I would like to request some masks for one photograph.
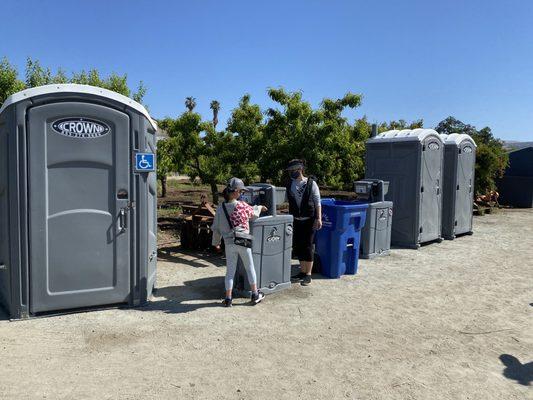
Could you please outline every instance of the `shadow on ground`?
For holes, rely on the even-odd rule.
[[[503,374],[507,379],[513,380],[522,385],[526,386],[530,386],[533,381],[533,362],[523,364],[515,357],[511,355],[507,354],[502,354],[499,358],[501,362],[505,365],[505,370],[504,368]]]
[[[224,277],[218,276],[198,279],[193,281],[186,281],[183,285],[158,288],[154,291],[154,298],[145,306],[138,309],[142,311],[162,311],[166,313],[173,314],[185,313],[208,307],[219,307],[223,297]]]
[[[158,249],[158,259],[169,262],[173,262],[195,267],[199,267],[201,268],[213,265],[219,267],[225,265],[225,260],[222,255],[207,251],[190,251],[182,249],[180,246],[171,246],[167,247],[162,247]]]

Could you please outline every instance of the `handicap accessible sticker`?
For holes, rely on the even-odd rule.
[[[138,172],[150,172],[155,171],[155,155],[152,153],[136,153],[135,156],[135,170]]]

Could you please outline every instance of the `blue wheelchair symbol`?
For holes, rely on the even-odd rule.
[[[150,172],[155,170],[154,155],[153,153],[139,153],[135,154],[135,167],[136,171]]]

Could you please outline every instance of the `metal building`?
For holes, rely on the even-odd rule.
[[[413,130],[395,130],[384,132],[369,139],[366,144],[366,171],[365,178],[378,179],[389,182],[389,191],[384,200],[393,202],[394,206],[392,224],[391,243],[396,246],[417,248],[423,243],[441,239],[441,219],[442,197],[441,193],[444,146],[439,134],[431,129],[415,129]]]
[[[154,159],[156,126],[143,106],[128,98],[111,91],[85,85],[62,84],[43,86],[19,92],[6,100],[0,110],[0,300],[14,320],[42,313],[101,305],[120,304],[138,305],[146,301],[155,283],[157,255],[156,236],[156,211],[157,191]]]
[[[441,135],[443,141],[445,146],[444,155],[443,173],[442,218],[442,234],[443,238],[451,240],[458,235],[473,233],[473,214],[474,180],[476,156],[476,145],[473,139],[468,135],[455,133],[448,135]]]
[[[502,178],[497,181],[497,187],[500,195],[499,200],[500,204],[516,207],[529,208],[533,208],[533,147],[528,147],[521,149],[509,152],[509,164]]]

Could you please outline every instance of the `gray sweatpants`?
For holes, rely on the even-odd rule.
[[[237,268],[238,260],[240,256],[247,273],[248,279],[250,285],[256,284],[256,274],[251,249],[233,244],[226,244],[225,249],[227,268],[225,280],[225,287],[227,291],[233,288],[234,278]]]

